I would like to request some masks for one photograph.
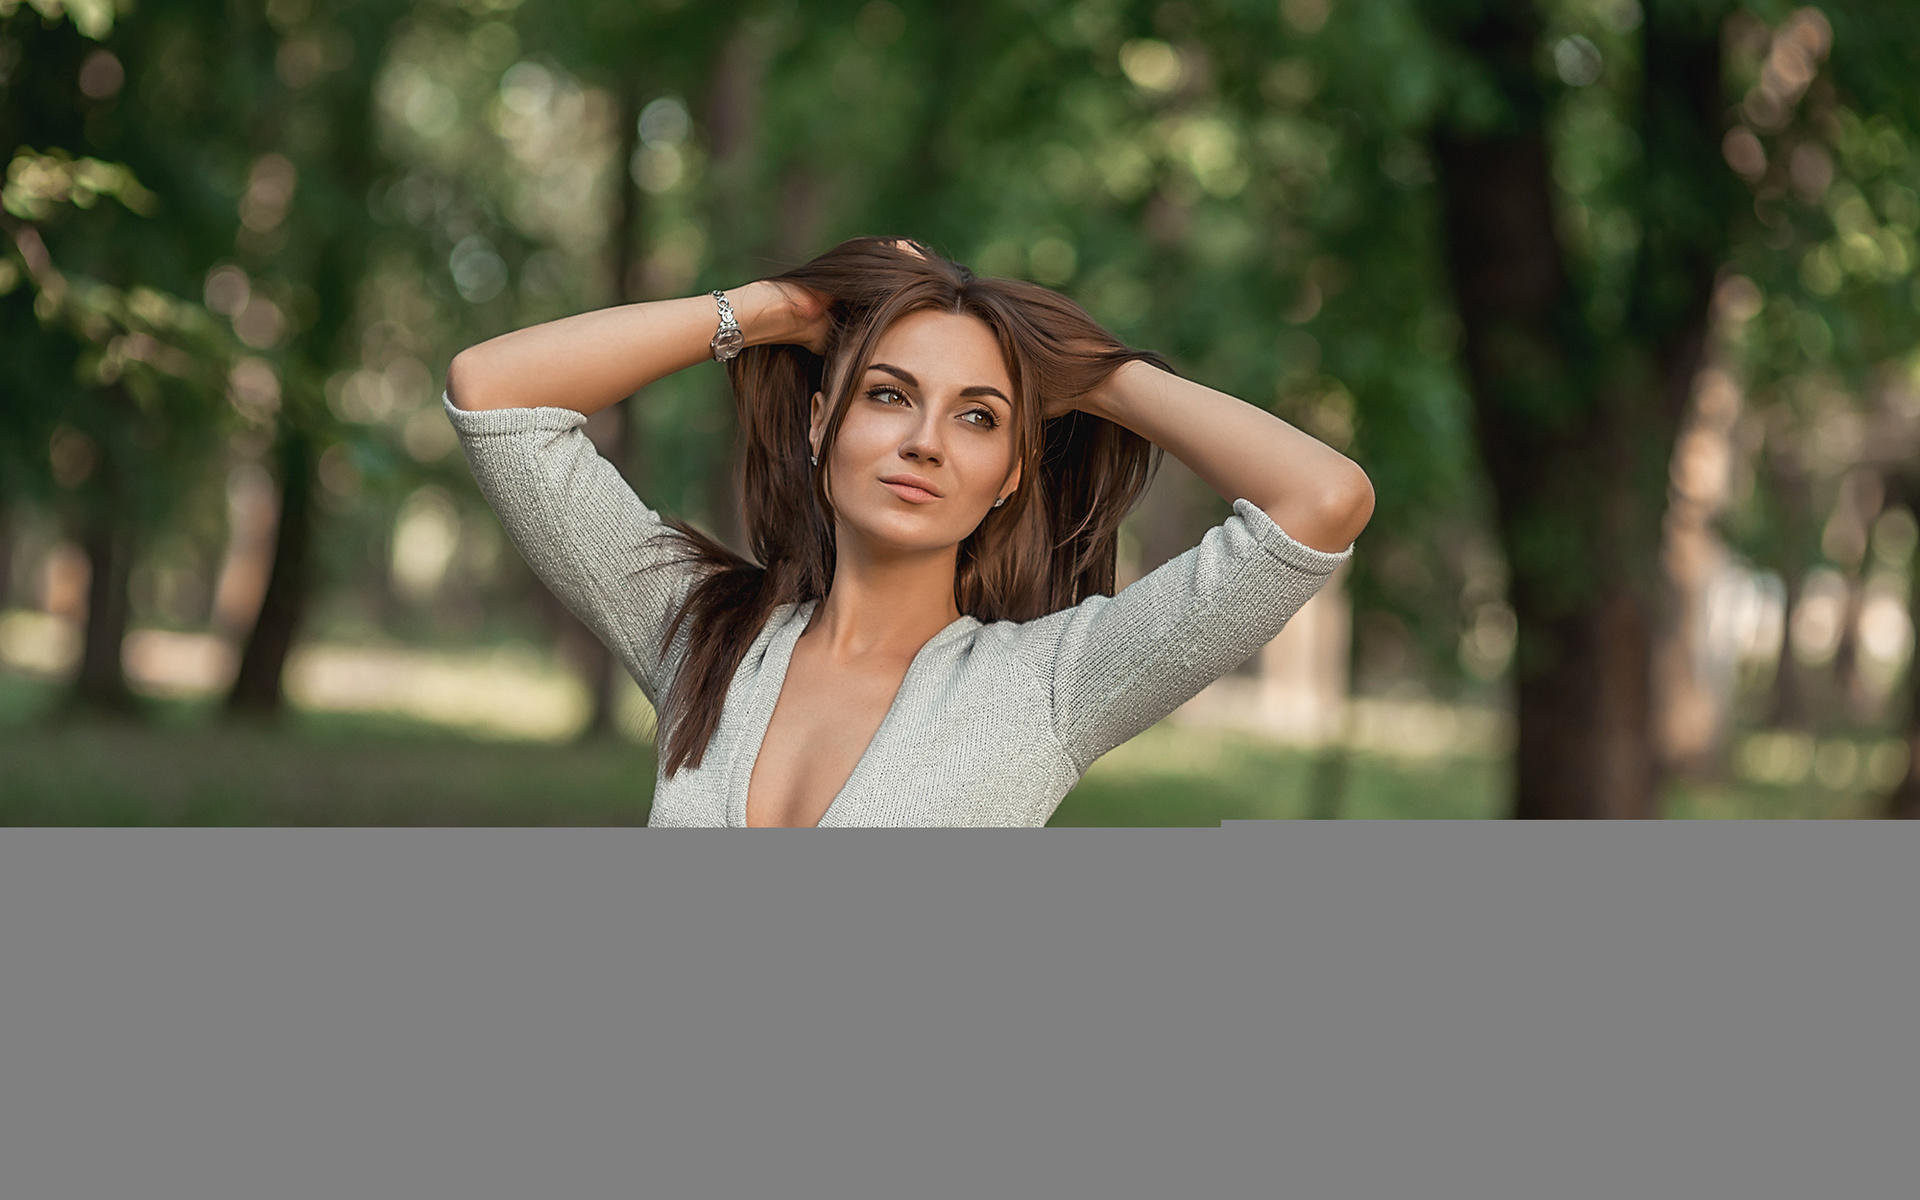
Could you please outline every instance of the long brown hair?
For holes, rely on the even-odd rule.
[[[1043,420],[1045,401],[1083,396],[1126,362],[1140,360],[1171,370],[1159,355],[1124,346],[1072,301],[1037,284],[981,277],[917,244],[918,258],[896,239],[859,237],[777,277],[831,297],[829,339],[823,356],[798,345],[761,345],[744,349],[728,366],[743,442],[742,509],[754,562],[677,520],[669,523],[701,574],[662,636],[663,655],[683,626],[688,630],[688,653],[663,707],[663,767],[667,775],[700,764],[720,719],[729,684],[747,648],[779,605],[817,600],[829,591],[835,567],[835,531],[825,472],[809,465],[811,396],[824,391],[830,410],[818,456],[824,463],[880,337],[900,317],[925,309],[977,317],[994,332],[1013,382],[1015,452],[1023,480],[1005,506],[993,510],[957,548],[956,607],[983,622],[1030,620],[1114,589],[1118,525],[1149,482],[1159,454],[1148,441],[1118,425],[1079,411]]]

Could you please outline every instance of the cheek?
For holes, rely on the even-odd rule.
[[[856,408],[848,413],[836,435],[832,455],[837,464],[852,467],[864,466],[895,449],[899,439],[887,426],[886,422]]]
[[[991,436],[977,439],[978,445],[969,448],[967,465],[969,476],[980,476],[981,486],[998,490],[1013,467],[1015,455],[1014,440],[1010,431],[998,430]]]

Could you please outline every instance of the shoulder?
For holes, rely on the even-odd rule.
[[[1032,621],[999,620],[984,622],[966,615],[930,640],[919,655],[927,665],[944,677],[955,696],[973,695],[983,690],[1000,693],[1021,679],[1037,678],[1040,672],[1035,669],[1047,660],[1058,637],[1053,621],[1060,613]]]

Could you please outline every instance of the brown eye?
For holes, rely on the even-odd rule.
[[[963,418],[971,421],[980,427],[986,429],[996,428],[1000,422],[990,410],[982,409],[975,409],[963,414]]]
[[[903,393],[891,387],[881,386],[869,390],[868,397],[884,403],[905,403],[906,399]]]

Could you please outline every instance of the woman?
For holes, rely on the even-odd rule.
[[[511,333],[461,352],[449,368],[447,408],[483,491],[534,570],[618,655],[660,713],[661,751],[651,825],[1042,825],[1095,758],[1156,722],[1271,639],[1344,559],[1372,513],[1372,488],[1358,465],[1261,409],[1171,374],[1155,355],[1126,348],[1065,297],[1029,283],[983,279],[909,241],[858,238],[791,272],[721,294],[608,308]],[[757,564],[646,508],[582,434],[586,416],[709,356],[727,361],[745,442],[743,510]],[[1112,596],[1118,522],[1146,485],[1153,446],[1170,451],[1234,504],[1234,514],[1189,551]]]

